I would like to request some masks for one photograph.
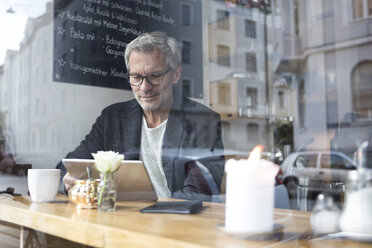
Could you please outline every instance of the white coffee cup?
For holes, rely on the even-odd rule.
[[[35,202],[46,202],[53,201],[57,193],[59,185],[60,177],[60,169],[28,169],[28,186],[32,201]]]

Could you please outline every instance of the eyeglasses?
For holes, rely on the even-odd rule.
[[[147,75],[142,75],[135,73],[131,73],[127,72],[126,74],[126,78],[130,84],[134,86],[138,86],[142,84],[144,79],[146,78],[147,82],[151,84],[152,86],[156,86],[160,85],[163,81],[163,77],[172,69],[170,68],[165,71],[166,72],[160,73],[154,73]]]

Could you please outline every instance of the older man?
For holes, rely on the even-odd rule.
[[[144,33],[128,44],[125,53],[125,60],[127,68],[127,78],[134,94],[135,100],[114,104],[104,109],[97,119],[90,132],[77,148],[65,157],[70,158],[91,158],[91,153],[100,150],[111,150],[125,154],[125,159],[132,160],[139,159],[144,162],[158,197],[194,198],[195,194],[211,194],[211,192],[205,189],[200,172],[194,164],[183,164],[182,154],[193,149],[198,150],[202,148],[209,150],[215,148],[223,149],[219,115],[202,105],[183,96],[176,89],[182,72],[181,61],[181,52],[176,40],[161,32],[154,32],[150,33]],[[70,188],[76,179],[70,176],[61,162],[56,167],[61,169],[66,190]],[[214,170],[213,177],[219,188],[223,173],[223,167]]]

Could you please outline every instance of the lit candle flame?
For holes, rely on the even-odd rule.
[[[262,153],[264,147],[261,145],[257,145],[252,151],[248,158],[248,163],[253,163],[258,162],[261,157],[261,153]]]

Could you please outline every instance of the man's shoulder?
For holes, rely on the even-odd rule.
[[[196,101],[189,98],[185,97],[183,103],[183,108],[186,113],[198,114],[205,115],[214,115],[218,116],[220,115],[208,107]]]
[[[115,103],[110,105],[103,109],[102,114],[107,114],[124,113],[129,113],[132,111],[138,110],[139,105],[135,99],[133,99],[128,101]]]

